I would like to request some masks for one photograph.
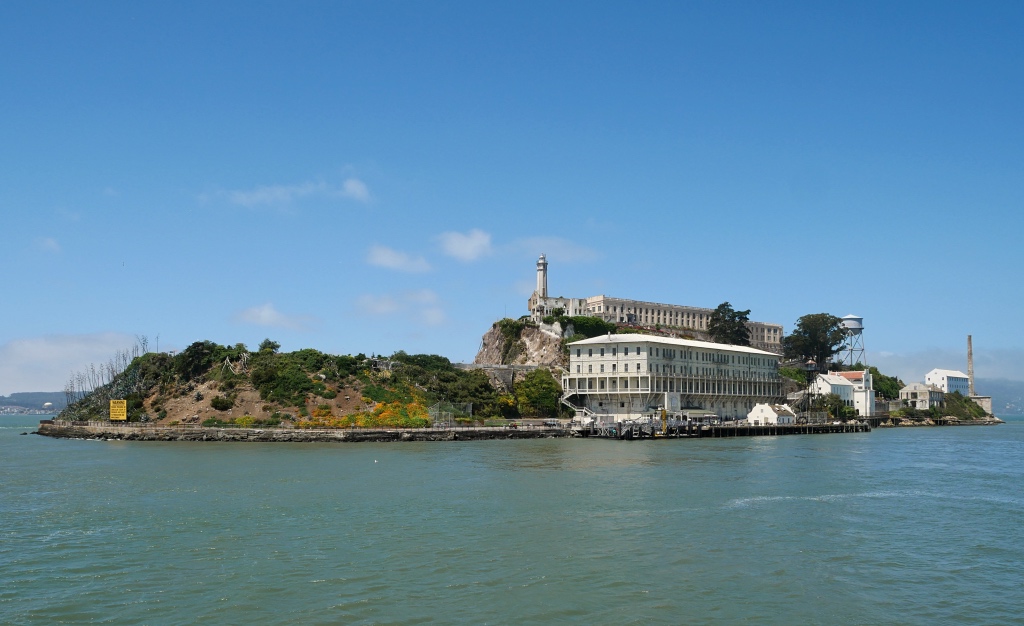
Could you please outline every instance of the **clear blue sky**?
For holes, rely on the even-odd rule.
[[[74,367],[104,359],[142,333],[166,350],[203,339],[254,346],[268,336],[288,350],[311,346],[332,353],[428,352],[472,361],[482,335],[496,318],[525,314],[538,253],[548,253],[552,295],[584,297],[598,294],[709,307],[726,300],[788,330],[803,313],[863,315],[869,359],[915,380],[932,367],[964,368],[965,336],[973,332],[980,375],[1024,379],[1024,342],[1020,333],[1024,160],[1024,3],[498,2],[62,3],[0,2],[0,203],[5,247],[0,257],[0,393],[58,389]]]

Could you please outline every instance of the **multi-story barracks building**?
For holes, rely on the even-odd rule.
[[[569,368],[562,378],[563,402],[576,410],[577,418],[603,425],[659,414],[663,410],[675,418],[684,418],[687,411],[712,412],[724,419],[743,419],[758,403],[781,404],[784,400],[783,385],[778,372],[780,355],[749,347],[637,334],[610,334],[569,344]]]

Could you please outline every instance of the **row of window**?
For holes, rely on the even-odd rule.
[[[642,379],[633,378],[633,389],[641,391],[672,392],[699,394],[723,394],[738,395],[775,396],[781,394],[781,386],[777,383],[765,383],[759,384],[716,381],[680,381],[655,379],[651,388],[651,381],[646,381],[649,385],[644,387]],[[627,391],[631,390],[629,378],[607,380],[601,378],[595,379],[591,378],[581,379],[569,378],[567,387],[571,390],[581,390],[614,391]]]
[[[760,366],[768,366],[776,364],[776,360],[760,357],[695,351],[691,350],[683,351],[667,348],[650,347],[649,351],[651,356],[669,359],[676,359],[681,353],[684,360],[699,360],[705,362]],[[631,353],[631,348],[626,345],[623,349],[623,355],[628,357]],[[598,356],[606,357],[606,348],[598,348]],[[610,347],[610,356],[618,356],[616,347]],[[593,357],[595,349],[587,348],[588,357]],[[638,356],[642,354],[642,348],[637,346],[634,353]],[[576,357],[582,357],[582,348],[576,348]]]

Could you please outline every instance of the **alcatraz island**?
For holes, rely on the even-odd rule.
[[[456,440],[574,436],[634,439],[865,432],[874,427],[1001,424],[991,413],[991,398],[974,393],[973,356],[968,338],[968,373],[934,368],[921,383],[907,384],[866,364],[862,318],[818,313],[801,316],[788,336],[780,324],[750,321],[750,310],[737,310],[727,301],[712,309],[606,297],[569,298],[548,296],[548,262],[543,254],[537,261],[537,287],[528,302],[528,315],[498,320],[485,333],[473,364],[457,364],[439,355],[330,355],[311,348],[285,353],[269,338],[254,349],[199,340],[178,353],[151,351],[144,336],[132,349],[119,352],[107,363],[73,374],[63,391],[67,405],[54,420],[42,420],[37,434],[65,438],[233,441],[355,441]]]

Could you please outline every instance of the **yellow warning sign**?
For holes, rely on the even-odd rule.
[[[123,400],[110,400],[110,421],[127,421],[127,401],[122,399]]]

